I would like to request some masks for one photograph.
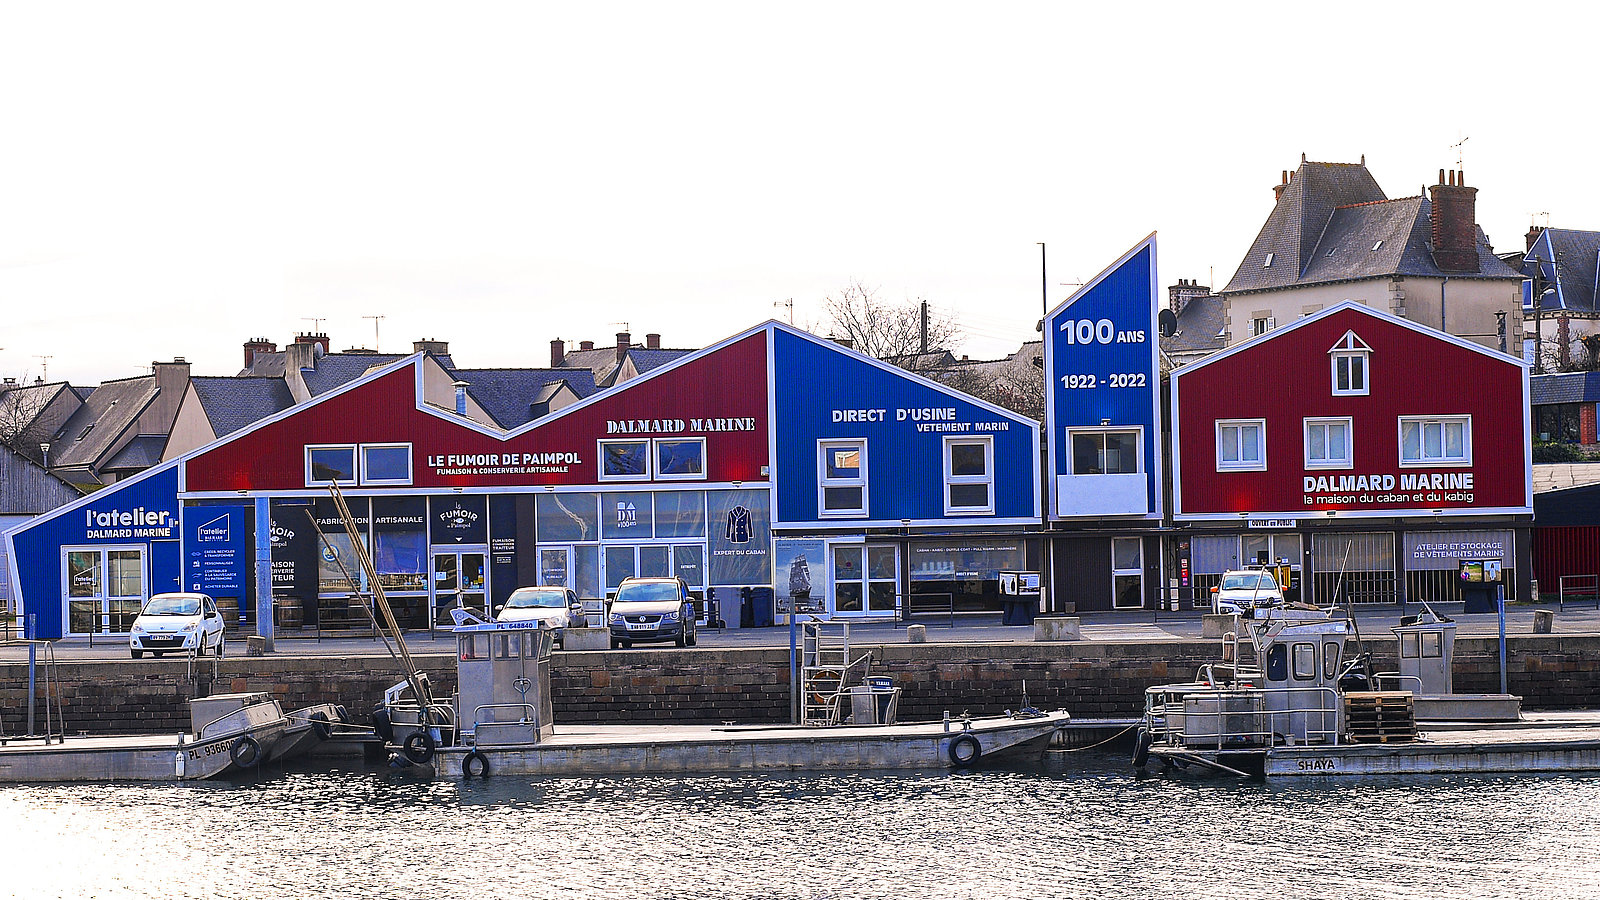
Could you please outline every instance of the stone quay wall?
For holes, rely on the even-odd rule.
[[[1146,686],[1191,679],[1200,665],[1216,660],[1217,641],[1175,640],[1158,642],[1080,642],[980,644],[856,644],[853,653],[873,653],[872,675],[889,675],[902,690],[900,717],[906,722],[1022,708],[1025,684],[1028,704],[1041,709],[1066,708],[1079,718],[1126,718],[1140,715]],[[189,668],[181,659],[58,662],[52,687],[69,733],[172,732],[188,728],[187,699],[200,693],[267,691],[289,710],[322,701],[345,704],[355,722],[365,722],[384,689],[402,679],[389,656],[304,657],[237,657]],[[790,717],[788,649],[652,649],[556,653],[551,669],[557,723],[782,723]],[[1600,708],[1600,635],[1539,635],[1508,638],[1509,689],[1530,709]],[[1456,691],[1492,693],[1500,689],[1497,641],[1475,637],[1456,641]],[[27,664],[0,664],[0,722],[9,736],[26,732]],[[455,690],[453,655],[414,655],[443,697]],[[1394,671],[1396,642],[1391,637],[1365,642],[1381,671]],[[43,731],[45,666],[39,665],[35,730]]]

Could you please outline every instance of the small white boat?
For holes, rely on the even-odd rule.
[[[1055,733],[1070,721],[1066,711],[1048,713],[1027,709],[1017,714],[925,723],[892,724],[892,714],[881,717],[886,723],[811,726],[797,725],[705,725],[559,726],[553,723],[549,666],[553,633],[526,623],[471,622],[457,627],[458,693],[454,706],[434,703],[425,707],[404,696],[407,685],[398,685],[387,697],[385,726],[400,758],[416,764],[435,763],[440,771],[472,777],[493,774],[587,775],[700,773],[761,770],[782,771],[966,768],[1001,757],[1042,753]]]
[[[185,733],[31,738],[10,738],[0,745],[0,782],[62,782],[128,780],[147,781],[195,780],[213,777],[231,769],[249,769],[269,760],[268,748],[276,746],[291,724],[277,701],[264,691],[214,695],[189,701],[192,728]]]
[[[1367,655],[1344,656],[1351,620],[1317,608],[1293,607],[1258,611],[1259,618],[1239,619],[1244,638],[1232,631],[1224,637],[1221,661],[1203,666],[1193,681],[1147,688],[1143,721],[1137,732],[1133,763],[1142,770],[1153,759],[1166,771],[1193,770],[1266,777],[1471,772],[1540,772],[1600,769],[1600,713],[1523,717],[1519,698],[1505,694],[1454,694],[1450,679],[1455,623],[1425,607],[1423,615],[1406,617],[1398,627],[1400,672],[1369,674]]]

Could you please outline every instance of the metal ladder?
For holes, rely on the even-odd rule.
[[[801,678],[800,723],[804,725],[831,725],[839,723],[842,713],[842,699],[846,694],[853,671],[859,668],[864,673],[871,665],[871,652],[853,659],[849,653],[849,622],[814,621],[801,624],[800,669]]]

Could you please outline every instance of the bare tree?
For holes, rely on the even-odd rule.
[[[25,377],[22,384],[13,385],[7,384],[0,394],[0,445],[5,447],[37,463],[42,462],[40,442],[49,439],[48,431],[39,419],[49,397],[41,391],[27,389]]]
[[[878,297],[878,289],[853,279],[845,288],[824,298],[824,305],[834,337],[848,339],[858,351],[877,358],[897,362],[930,353],[946,352],[960,341],[963,333],[952,317],[928,307],[925,333],[923,323],[924,303],[917,299],[895,304]],[[903,366],[917,371],[918,364]]]

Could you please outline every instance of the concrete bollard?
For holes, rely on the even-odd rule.
[[[246,638],[246,656],[255,657],[263,656],[265,652],[266,642],[266,638],[261,635],[248,635]]]
[[[1202,619],[1202,638],[1208,638],[1221,639],[1224,635],[1230,632],[1237,634],[1241,633],[1238,616],[1231,614],[1203,614]]]
[[[906,634],[908,642],[915,643],[922,643],[926,641],[926,626],[919,624],[912,624],[907,626]]]
[[[605,650],[610,649],[610,634],[608,628],[583,627],[579,628],[569,627],[563,630],[562,643],[562,650],[569,651]]]
[[[1548,610],[1534,610],[1533,633],[1538,634],[1550,634],[1553,630],[1553,612]]]
[[[1053,616],[1049,617],[1039,617],[1034,620],[1035,631],[1034,638],[1036,642],[1068,641],[1081,639],[1080,622],[1079,617]]]

